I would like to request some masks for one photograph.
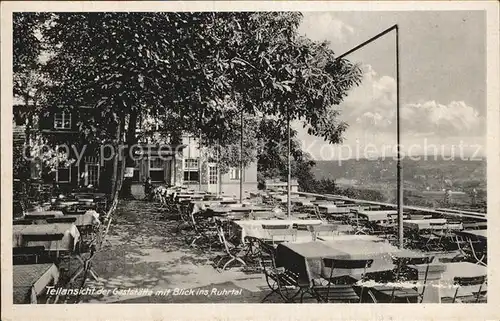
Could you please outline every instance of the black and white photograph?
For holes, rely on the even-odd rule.
[[[189,9],[189,1],[179,10],[162,10],[160,6],[106,9],[91,7],[10,10],[8,44],[2,34],[2,67],[7,45],[11,50],[11,74],[1,74],[9,79],[8,97],[2,98],[2,123],[12,128],[2,138],[2,226],[2,273],[8,264],[12,287],[2,288],[15,305],[139,304],[139,310],[151,304],[219,303],[276,304],[314,307],[377,304],[440,304],[445,307],[475,304],[490,305],[488,264],[494,259],[488,245],[498,192],[491,194],[499,143],[490,146],[490,138],[499,133],[487,119],[498,119],[498,103],[488,98],[489,60],[487,5],[457,10],[360,9],[349,11],[303,5],[299,8],[258,10],[248,6],[237,9]],[[11,166],[4,158],[5,148],[11,156]]]

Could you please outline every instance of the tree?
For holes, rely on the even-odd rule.
[[[13,92],[14,100],[20,101],[24,106],[17,116],[21,116],[22,122],[26,123],[26,130],[27,140],[30,140],[30,131],[34,130],[32,120],[37,111],[37,103],[41,98],[43,85],[46,80],[41,73],[40,69],[42,62],[40,58],[43,51],[43,43],[41,40],[40,31],[48,16],[46,13],[13,13]]]
[[[286,127],[282,120],[269,118],[265,118],[261,122],[259,127],[258,136],[262,141],[258,159],[258,171],[260,175],[259,182],[262,187],[265,180],[278,177],[283,180],[287,179],[288,170],[287,153],[288,153],[287,142],[288,137]],[[291,177],[298,179],[299,186],[302,190],[309,191],[314,178],[311,170],[315,163],[310,156],[302,150],[300,142],[297,138],[297,130],[291,130],[291,154],[292,158],[291,167]]]
[[[217,158],[219,170],[222,173],[227,173],[230,167],[240,168],[240,160],[243,166],[245,167],[257,160],[259,151],[260,151],[264,142],[258,138],[258,133],[260,118],[256,116],[248,115],[243,115],[243,134],[241,130],[241,118],[239,119],[235,117],[231,125],[233,131],[227,135],[224,140],[217,141],[216,144],[203,144],[203,137],[200,148],[205,149],[205,154],[209,155]],[[243,135],[243,145],[241,149],[241,143],[242,133]]]
[[[31,13],[33,12],[22,13],[13,13],[13,71],[15,75],[21,74],[37,68],[42,48],[42,43],[37,35],[37,31],[41,23],[48,17],[41,13]],[[14,96],[19,95],[23,93],[23,86],[18,82],[16,76],[14,79]]]
[[[94,117],[80,124],[81,131],[87,140],[99,143],[110,142],[117,146],[121,144],[134,145],[137,141],[136,129],[138,118],[147,116],[162,120],[165,131],[176,132],[180,131],[202,136],[204,144],[212,146],[219,142],[229,145],[233,143],[238,119],[242,112],[249,116],[270,115],[282,121],[286,119],[301,119],[310,126],[310,133],[321,136],[331,142],[339,142],[346,125],[336,121],[337,111],[330,106],[340,103],[349,89],[360,82],[360,69],[345,60],[335,60],[334,54],[325,43],[316,43],[297,35],[297,29],[301,20],[301,13],[276,12],[268,13],[227,12],[213,13],[112,13],[53,13],[42,34],[52,54],[46,69],[50,76],[52,85],[48,99],[51,105],[65,106],[68,110],[80,105],[89,105],[98,111]],[[118,170],[118,157],[114,157],[113,210],[122,184],[124,167],[131,161],[127,158]]]
[[[342,134],[347,124],[337,121],[338,111],[331,107],[340,103],[347,94],[348,90],[359,83],[361,79],[361,70],[356,66],[343,59],[338,60],[326,42],[318,43],[300,36],[297,31],[302,15],[295,12],[267,12],[242,16],[236,22],[236,34],[225,47],[233,86],[242,92],[246,112],[251,113],[257,109],[265,115],[272,115],[282,120],[302,120],[309,126],[308,133],[321,137],[332,143],[340,143]]]
[[[18,132],[22,127],[14,129],[13,168],[14,177],[20,179],[21,185],[26,192],[29,187],[28,181],[31,176],[31,164],[29,160],[35,156],[40,157],[48,169],[60,156],[52,150],[46,151],[39,155],[39,151],[34,148],[41,138],[38,131],[37,123],[39,108],[39,103],[42,98],[43,88],[45,79],[40,72],[41,62],[40,58],[43,48],[43,44],[40,38],[40,28],[48,16],[44,13],[17,13],[13,14],[13,101],[15,106],[13,115],[16,124],[22,124],[24,128],[24,133]],[[23,196],[16,194],[13,199],[20,201]],[[16,193],[20,189],[15,189]]]

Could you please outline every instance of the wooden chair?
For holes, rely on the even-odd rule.
[[[444,229],[437,230],[432,232],[434,236],[433,242],[436,249],[445,250],[451,250],[455,242],[455,235],[454,231],[461,230],[464,228],[461,222],[456,222],[448,221]]]
[[[44,246],[27,246],[25,247],[13,247],[13,265],[26,264],[39,264],[43,263],[52,262],[46,254]]]
[[[446,229],[446,222],[429,222],[430,229],[425,229],[420,232],[418,237],[420,241],[420,246],[430,251],[440,251],[444,250],[442,242],[443,237],[443,233]]]
[[[262,268],[260,260],[260,247],[259,245],[260,239],[256,237],[250,236],[245,236],[244,240],[244,244],[245,252],[243,256],[244,260],[247,264],[249,269],[253,268],[253,267],[257,266],[258,270],[258,272],[260,272]]]
[[[372,224],[368,219],[362,218],[361,218],[356,215],[356,216],[350,218],[349,223],[351,225],[354,227],[354,234],[357,235],[371,235],[375,234]]]
[[[107,199],[105,198],[99,198],[95,200],[95,205],[96,211],[101,212],[105,212],[107,209]]]
[[[410,219],[413,220],[422,220],[430,218],[430,216],[429,215],[417,214],[410,214]]]
[[[469,277],[454,277],[454,283],[457,287],[453,299],[452,303],[455,303],[458,297],[460,287],[465,286],[479,286],[478,291],[474,293],[476,297],[471,300],[469,297],[462,297],[461,300],[462,303],[473,303],[486,302],[486,291],[482,291],[484,286],[486,285],[486,275],[481,276]]]
[[[309,284],[305,282],[300,282],[298,274],[297,274],[283,267],[276,267],[276,250],[274,246],[260,239],[257,239],[259,249],[260,265],[265,276],[266,282],[271,291],[260,302],[265,302],[271,295],[276,294],[285,302],[293,302],[303,288],[306,288]],[[301,303],[303,299],[303,296],[301,296]]]
[[[479,230],[483,230],[487,228],[487,222],[464,222],[463,224],[462,222],[463,229],[469,230],[470,229]]]
[[[357,213],[355,209],[350,209],[344,213],[340,214],[338,213],[322,213],[323,216],[326,217],[326,221],[329,223],[338,224],[351,224],[353,218],[355,218],[356,214]]]
[[[35,220],[45,220],[51,218],[55,218],[55,215],[53,214],[50,214],[46,215],[32,215],[26,216],[26,219]]]
[[[37,234],[33,235],[29,234],[27,235],[23,235],[23,239],[27,242],[32,241],[56,241],[61,240],[64,236],[64,234],[62,233],[55,233],[51,234]]]
[[[271,229],[267,231],[268,236],[269,235],[271,243],[274,245],[285,242],[292,242],[296,240],[297,235],[297,231],[298,230],[289,228],[290,229]]]
[[[252,215],[254,219],[263,220],[271,219],[275,217],[275,213],[273,212],[254,212],[250,215]]]
[[[280,243],[287,241],[294,241],[296,238],[297,230],[292,229],[292,225],[282,224],[262,224],[262,227],[266,232],[269,237],[264,240],[274,245]]]
[[[314,240],[316,240],[318,236],[323,235],[335,235],[339,233],[338,229],[338,225],[332,224],[323,224],[319,225],[307,225],[307,229],[312,233],[313,239]]]
[[[292,223],[292,229],[294,229],[300,231],[308,231],[308,229],[309,225],[305,224],[298,224],[294,223],[293,225]]]
[[[220,223],[216,221],[212,218],[207,218],[201,220],[195,221],[194,227],[194,231],[199,235],[198,239],[203,241],[200,246],[207,247],[210,252],[213,246],[221,242],[218,233],[217,225]]]
[[[55,218],[47,218],[46,222],[50,224],[53,223],[73,223],[76,221],[76,217],[59,217]]]
[[[217,270],[220,272],[226,269],[230,264],[234,262],[238,262],[245,266],[247,265],[243,259],[238,256],[242,251],[242,247],[239,246],[227,240],[224,231],[222,224],[218,223],[216,226],[219,239],[223,246],[225,253],[215,264]],[[221,269],[220,267],[223,261],[226,261]]]
[[[19,200],[13,200],[13,205],[12,203],[13,209],[13,216],[16,217],[20,217],[25,213],[26,209],[26,205],[23,201]]]
[[[249,218],[252,214],[247,212],[230,212],[226,217],[226,218],[234,221],[235,220],[241,220]]]
[[[333,273],[335,269],[363,269],[360,280],[364,281],[367,268],[371,267],[373,260],[370,259],[364,260],[342,259],[328,258],[322,258],[322,264],[323,266],[321,276],[328,281],[327,285],[317,284],[315,280],[313,285],[310,289],[318,302],[357,302],[361,303],[364,297],[363,294],[364,286],[359,287],[361,290],[359,294],[355,291],[357,280],[350,277],[333,277]],[[374,300],[372,293],[368,289],[368,295]]]
[[[285,230],[290,229],[291,226],[290,225],[282,224],[262,224],[262,228],[266,230]]]
[[[28,219],[18,219],[13,221],[13,225],[29,225],[34,223],[34,220]]]
[[[375,293],[378,293],[378,297],[389,298],[389,303],[418,303],[422,301],[425,292],[429,268],[429,264],[433,262],[434,256],[429,257],[394,257],[393,261],[396,267],[393,276],[390,280],[391,282],[396,283],[408,281],[408,277],[407,276],[412,274],[412,272],[408,267],[408,265],[414,265],[427,264],[423,282],[423,287],[421,293],[415,288],[380,286],[375,286],[370,289]]]
[[[192,227],[192,220],[191,216],[189,212],[189,208],[187,206],[180,204],[176,204],[175,206],[177,212],[179,216],[178,225],[177,223],[176,231],[179,232],[187,228]]]
[[[459,252],[456,258],[460,260],[465,259],[474,263],[479,264],[486,266],[487,264],[487,246],[486,242],[481,241],[472,237],[465,237],[456,232],[454,237],[455,243]]]
[[[84,214],[90,209],[95,209],[88,206],[76,205],[70,205],[72,206],[67,206],[62,208],[63,215],[64,214],[69,214],[73,215]]]

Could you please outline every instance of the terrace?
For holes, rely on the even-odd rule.
[[[413,302],[485,302],[487,264],[485,223],[471,214],[425,212],[404,208],[405,249],[397,248],[397,213],[388,205],[331,196],[294,193],[290,201],[292,205],[291,214],[287,216],[285,205],[288,201],[282,190],[254,193],[243,201],[188,189],[160,187],[153,191],[153,200],[122,201],[110,220],[105,217],[95,204],[102,202],[101,195],[74,194],[35,211],[25,213],[22,219],[14,220],[14,276],[25,273],[26,268],[44,265],[38,277],[32,276],[38,289],[36,293],[24,284],[14,285],[20,303],[46,302],[51,303],[198,303],[231,302],[247,303],[314,302]],[[70,288],[79,293],[62,292]],[[44,286],[53,286],[50,291],[44,290]]]

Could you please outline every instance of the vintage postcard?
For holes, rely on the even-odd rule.
[[[371,319],[498,320],[498,259],[500,150],[499,71],[499,7],[497,2],[313,2],[259,1],[43,2],[2,2],[2,105],[2,178],[2,320],[216,319],[221,320]]]

